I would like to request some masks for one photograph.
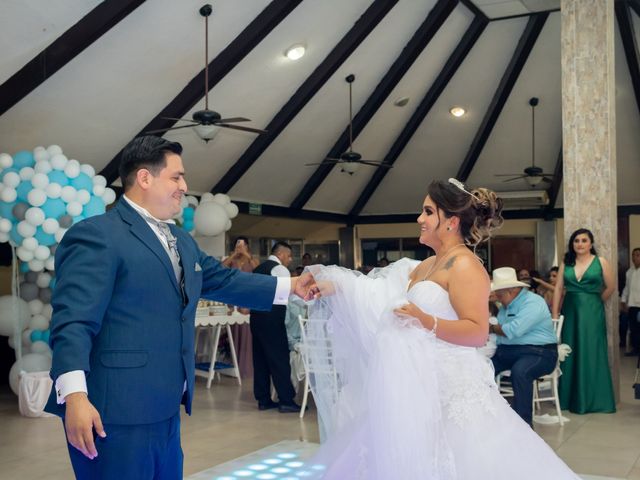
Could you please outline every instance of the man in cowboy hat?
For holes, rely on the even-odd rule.
[[[511,369],[511,380],[514,392],[512,407],[520,417],[532,427],[533,380],[553,371],[556,365],[558,356],[557,341],[549,309],[542,297],[528,290],[529,285],[517,280],[515,268],[504,267],[493,270],[492,289],[501,305],[497,318],[499,324],[490,326],[490,332],[497,335],[497,348],[492,360],[496,374]]]

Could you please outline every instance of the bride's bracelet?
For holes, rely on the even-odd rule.
[[[434,321],[433,327],[432,327],[431,331],[435,337],[436,335],[436,334],[438,323],[438,318],[434,315],[432,313],[431,317],[432,316],[434,320]]]

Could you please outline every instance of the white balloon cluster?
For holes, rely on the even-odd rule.
[[[197,197],[187,196],[183,198],[183,209],[181,215],[178,219],[182,221],[183,226],[186,230],[202,236],[216,236],[221,234],[230,229],[232,224],[231,219],[235,218],[238,214],[238,206],[231,202],[229,195],[218,194],[204,193],[198,203]]]

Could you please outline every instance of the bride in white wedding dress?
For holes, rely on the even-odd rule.
[[[367,276],[339,267],[311,266],[310,270],[318,285],[311,290],[318,298],[310,312],[306,333],[312,345],[310,363],[318,370],[310,377],[318,411],[323,444],[316,458],[316,478],[327,480],[395,480],[574,479],[578,478],[510,407],[497,390],[491,365],[475,348],[485,344],[488,333],[489,278],[480,261],[465,245],[475,246],[489,238],[490,231],[501,224],[502,200],[486,188],[467,191],[460,182],[453,180],[431,183],[419,218],[420,242],[433,248],[437,254],[422,262],[404,259]]]

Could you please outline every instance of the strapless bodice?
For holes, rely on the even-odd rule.
[[[429,280],[425,280],[416,283],[407,291],[407,299],[419,307],[424,312],[435,316],[439,318],[443,318],[449,320],[457,320],[458,317],[450,302],[448,292],[441,286],[437,283]]]

